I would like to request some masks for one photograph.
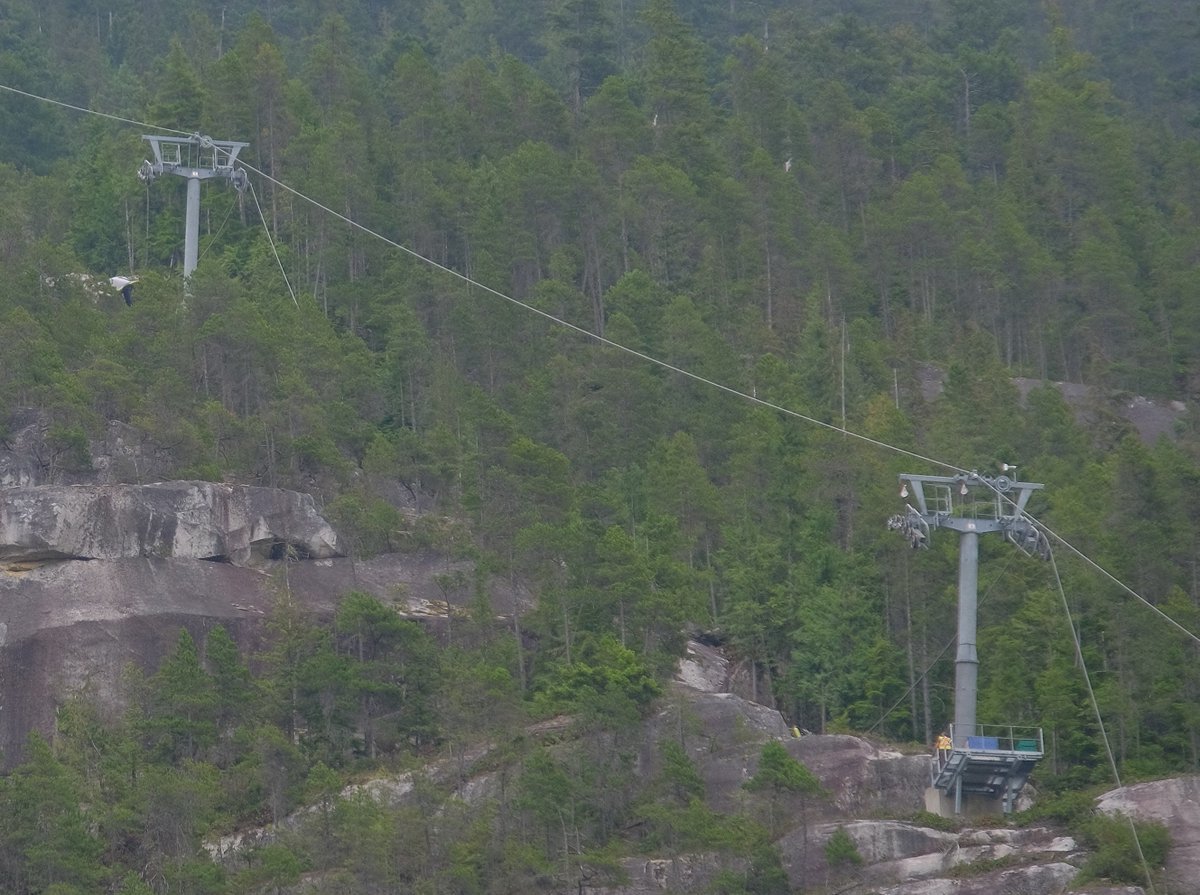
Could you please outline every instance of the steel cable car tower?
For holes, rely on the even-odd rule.
[[[186,137],[142,135],[150,144],[155,161],[144,160],[137,172],[139,179],[148,184],[161,174],[168,173],[187,178],[187,198],[185,224],[184,278],[186,282],[196,267],[198,255],[200,180],[219,178],[228,179],[240,193],[248,184],[246,170],[235,167],[237,155],[249,143],[230,141],[219,141],[197,133]]]
[[[1023,515],[1030,495],[1043,484],[1015,481],[1004,475],[993,477],[973,472],[950,476],[900,475],[901,498],[912,498],[904,513],[890,517],[887,527],[903,532],[914,549],[927,547],[931,532],[940,527],[960,533],[957,648],[955,672],[954,722],[950,731],[951,749],[936,752],[931,768],[931,787],[927,794],[927,808],[935,813],[948,814],[947,798],[953,795],[953,814],[963,814],[965,796],[980,813],[993,812],[998,799],[1004,813],[1010,813],[1016,798],[1043,751],[1042,729],[976,724],[978,670],[977,635],[978,535],[998,531],[1026,554],[1047,558],[1050,549],[1045,535]]]

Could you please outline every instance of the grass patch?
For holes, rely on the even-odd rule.
[[[965,825],[964,818],[946,817],[924,810],[919,810],[907,816],[898,819],[920,826],[944,832],[958,833]]]
[[[1020,862],[1015,856],[1002,856],[1004,857],[991,858],[981,857],[974,860],[956,865],[949,870],[946,876],[953,879],[961,879],[974,877],[1015,866]]]

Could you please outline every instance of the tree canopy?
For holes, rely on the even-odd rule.
[[[1103,10],[1018,0],[754,2],[423,0],[405,5],[230,2],[170,15],[165,7],[116,0],[103,13],[67,3],[0,5],[0,110],[0,432],[29,407],[46,420],[46,479],[86,467],[88,442],[117,420],[168,452],[173,475],[310,490],[358,555],[434,548],[473,564],[478,581],[445,579],[445,588],[485,595],[489,577],[529,588],[537,608],[497,625],[487,605],[457,618],[448,644],[368,594],[344,594],[336,617],[309,619],[281,596],[257,655],[242,655],[225,632],[183,632],[170,659],[141,675],[129,717],[107,725],[78,704],[58,743],[37,742],[1,792],[0,867],[8,891],[217,891],[285,888],[309,867],[334,867],[360,891],[396,891],[431,872],[443,891],[518,891],[620,838],[623,820],[647,812],[630,787],[631,747],[622,734],[660,695],[688,632],[702,631],[747,664],[754,696],[808,730],[864,730],[926,744],[951,716],[955,541],[941,536],[917,554],[883,525],[899,508],[895,476],[936,463],[994,473],[1002,460],[1047,486],[1030,510],[1071,544],[1194,634],[1200,624],[1198,464],[1200,127],[1185,5],[1134,0]],[[1049,788],[1092,784],[1106,774],[1052,571],[1000,544],[982,544],[980,710],[998,722],[1044,726],[1053,749],[1037,781]],[[1063,554],[1059,572],[1122,768],[1137,776],[1200,768],[1198,643],[1079,560]],[[482,736],[558,711],[605,732],[590,751],[526,755],[509,804],[519,831],[457,806],[431,785],[417,809],[394,812],[335,795],[331,778],[411,759],[437,743],[463,750],[477,715]],[[167,130],[244,141],[249,191],[203,185],[199,264],[186,289],[180,278],[185,200],[180,177],[138,183],[143,133]],[[263,851],[236,884],[195,856],[200,832],[287,813],[304,799],[320,802],[331,854],[294,843]],[[695,841],[733,841],[776,867],[755,836],[716,828],[678,782],[671,823],[691,824]],[[1124,411],[1148,403],[1185,405],[1161,440],[1146,440]],[[140,275],[131,308],[104,285],[116,273]],[[48,832],[32,841],[23,817]]]

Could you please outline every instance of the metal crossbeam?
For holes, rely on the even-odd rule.
[[[248,182],[246,170],[236,167],[237,154],[249,143],[230,141],[219,141],[198,133],[185,137],[142,135],[149,142],[155,161],[144,160],[137,172],[140,179],[148,184],[162,174],[172,174],[187,178],[187,199],[185,225],[184,278],[189,278],[196,266],[198,257],[199,201],[200,181],[215,178],[227,179],[240,191],[244,190]]]

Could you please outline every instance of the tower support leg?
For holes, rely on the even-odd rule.
[[[189,177],[187,181],[184,264],[183,270],[185,279],[191,276],[197,264],[198,258],[198,243],[200,192],[200,179],[195,177]]]
[[[963,531],[960,540],[959,589],[958,604],[958,640],[956,663],[954,748],[967,748],[966,737],[975,735],[978,667],[979,663],[976,642],[977,628],[978,546],[978,533],[974,531]]]

